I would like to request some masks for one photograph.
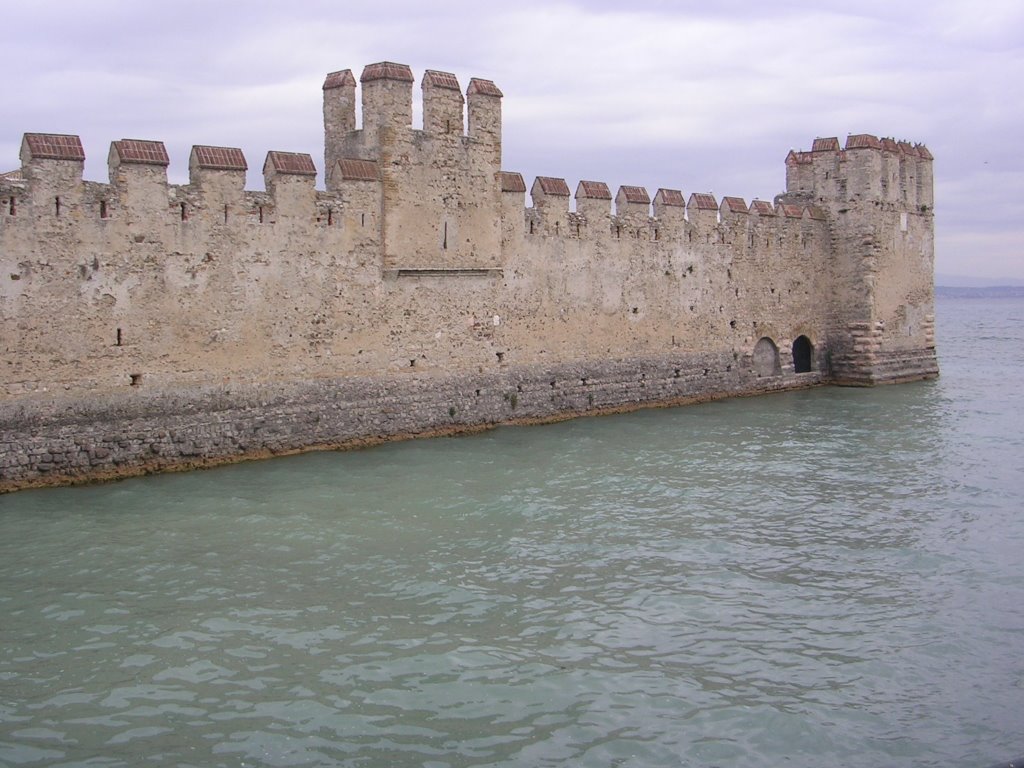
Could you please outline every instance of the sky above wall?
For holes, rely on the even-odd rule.
[[[187,182],[188,151],[194,143],[242,147],[249,162],[249,188],[263,189],[260,171],[267,150],[309,152],[323,171],[321,84],[328,73],[384,60],[410,64],[416,77],[414,125],[419,123],[419,81],[425,68],[455,72],[464,90],[471,76],[493,79],[505,94],[503,168],[522,172],[529,185],[536,174],[565,177],[573,190],[580,179],[646,186],[652,194],[661,187],[771,200],[785,185],[784,157],[790,149],[809,149],[814,138],[863,132],[926,143],[936,158],[936,271],[944,275],[1024,279],[1024,154],[1019,147],[1024,127],[1024,4],[1018,0],[936,0],[913,2],[871,0],[665,1],[377,2],[251,0],[243,2],[112,0],[4,3],[0,172],[16,168],[23,132],[78,133],[87,151],[86,179],[105,181],[108,143],[121,137],[163,140],[171,156],[170,181]]]

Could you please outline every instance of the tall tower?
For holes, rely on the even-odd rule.
[[[791,152],[787,158],[787,189],[782,201],[812,204],[826,211],[830,226],[832,259],[820,268],[830,270],[832,290],[828,337],[831,372],[837,383],[867,385],[937,377],[934,331],[934,234],[932,156],[926,147],[862,134],[849,136],[843,149],[837,138],[816,138],[810,152]]]
[[[497,270],[501,262],[502,191],[499,177],[501,157],[501,91],[489,80],[472,78],[464,96],[455,74],[427,69],[422,80],[422,128],[413,127],[413,73],[408,65],[388,62],[366,65],[359,79],[363,126],[355,128],[356,81],[350,69],[329,74],[324,84],[325,153],[327,190],[344,193],[347,183],[342,165],[371,162],[376,170],[370,177],[379,190],[378,218],[383,248],[382,267],[386,273],[399,274]]]

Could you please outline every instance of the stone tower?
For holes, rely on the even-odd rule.
[[[872,384],[931,377],[938,374],[934,334],[934,234],[932,156],[925,146],[860,134],[849,136],[843,148],[836,138],[816,138],[809,152],[791,151],[786,159],[787,191],[779,197],[782,203],[800,203],[819,207],[827,213],[831,240],[831,288],[828,339],[831,375],[837,383]]]
[[[366,66],[360,76],[362,128],[355,128],[355,80],[349,69],[331,73],[324,84],[325,153],[327,190],[340,191],[345,183],[340,164],[355,161],[374,161],[379,169],[381,186],[380,238],[385,245],[382,264],[387,273],[443,270],[451,271],[499,268],[501,261],[501,226],[496,213],[501,208],[501,92],[492,81],[472,78],[464,97],[455,74],[427,69],[422,80],[423,129],[412,127],[413,75],[408,65],[382,62]]]

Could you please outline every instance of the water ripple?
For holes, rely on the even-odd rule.
[[[1017,563],[1024,536],[1024,444],[1018,422],[1024,329],[994,311],[984,322],[976,306],[952,305],[943,331],[943,380],[874,390],[821,390],[393,446],[358,453],[326,454],[78,489],[31,492],[0,498],[0,765],[205,765],[651,766],[658,765],[985,765],[1017,755],[1024,690],[1024,581]]]

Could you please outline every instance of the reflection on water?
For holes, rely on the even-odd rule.
[[[381,447],[357,453],[319,454],[87,488],[27,492],[0,498],[0,765],[195,765],[696,765],[985,765],[1023,753],[1019,714],[1024,704],[1024,581],[1016,562],[1024,539],[1020,372],[1024,361],[1024,302],[946,301],[940,304],[941,381],[870,390],[827,389]]]

